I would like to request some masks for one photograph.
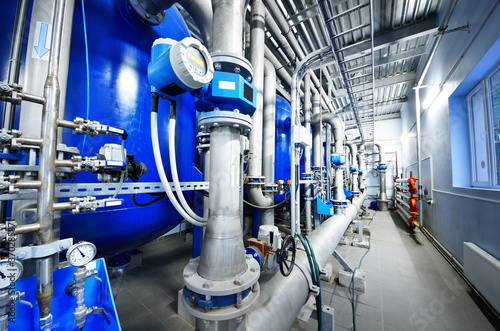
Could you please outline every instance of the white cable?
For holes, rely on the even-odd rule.
[[[178,202],[175,197],[172,191],[169,183],[166,176],[163,165],[160,152],[158,134],[157,122],[157,118],[158,114],[155,112],[151,112],[151,134],[153,150],[155,162],[160,178],[162,184],[165,190],[170,201],[179,214],[186,220],[192,224],[196,226],[206,226],[206,222],[200,222],[195,220],[186,213],[182,207]]]
[[[194,213],[189,205],[186,201],[180,186],[177,168],[176,163],[175,140],[175,126],[176,122],[175,118],[170,118],[168,128],[169,150],[169,154],[170,166],[172,175],[172,179],[180,202],[185,211],[194,219],[200,222],[206,222],[207,219],[199,216]]]

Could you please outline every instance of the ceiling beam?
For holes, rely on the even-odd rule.
[[[400,112],[396,112],[398,113],[394,113],[388,114],[375,116],[375,121],[386,120],[391,119],[400,118],[401,116]],[[345,121],[345,125],[346,127],[349,126],[356,125],[356,121],[350,119]],[[363,122],[363,118],[361,118],[360,121]]]
[[[392,76],[376,79],[375,84],[375,89],[383,88],[388,86],[415,81],[417,78],[416,71],[406,73]],[[371,82],[366,82],[368,83],[363,83],[352,87],[353,93],[358,93],[371,88]]]
[[[379,35],[374,38],[374,50],[379,50],[395,44],[420,37],[437,32],[438,27],[436,18],[432,18],[416,23],[394,30]],[[371,50],[370,44],[365,41],[362,41],[356,44],[350,45],[343,51],[344,55],[344,62],[349,61],[364,55]]]

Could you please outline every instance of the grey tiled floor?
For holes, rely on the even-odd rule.
[[[364,259],[361,267],[366,273],[366,293],[356,295],[356,323],[358,331],[373,330],[427,330],[431,331],[448,330],[477,330],[486,331],[495,329],[474,302],[469,288],[426,238],[418,231],[411,233],[397,214],[386,212],[377,212],[370,226],[371,232],[371,248]],[[184,243],[182,236],[175,235],[164,240],[151,243],[140,248],[143,253],[143,267],[126,274],[116,302],[118,313],[123,330],[190,330],[194,329],[176,314],[177,308],[177,291],[182,288],[182,271],[191,256],[191,245]],[[351,291],[339,286],[334,282],[321,281],[323,304],[327,304],[335,309],[335,330],[352,330]],[[349,246],[339,246],[338,250],[352,266],[357,266],[366,249]],[[316,320],[310,319],[308,323],[295,322],[291,330],[317,330]],[[340,267],[337,261],[332,258],[330,262],[335,277]],[[356,235],[347,233],[348,238]]]

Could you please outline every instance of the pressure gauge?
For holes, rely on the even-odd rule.
[[[5,258],[5,259],[0,260],[0,289],[4,289],[17,281],[22,273],[23,269],[23,265],[19,261]]]
[[[66,257],[68,262],[73,266],[82,266],[88,263],[93,260],[96,254],[96,246],[89,242],[82,241],[70,247],[67,252]]]

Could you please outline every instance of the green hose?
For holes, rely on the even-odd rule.
[[[322,316],[321,293],[321,288],[319,274],[316,261],[314,257],[314,252],[312,251],[312,247],[308,246],[309,241],[306,242],[302,236],[298,232],[297,235],[301,242],[303,246],[307,256],[310,269],[311,269],[311,273],[313,284],[314,285],[319,287],[319,293],[316,297],[316,303],[318,322],[318,331],[322,331]]]

